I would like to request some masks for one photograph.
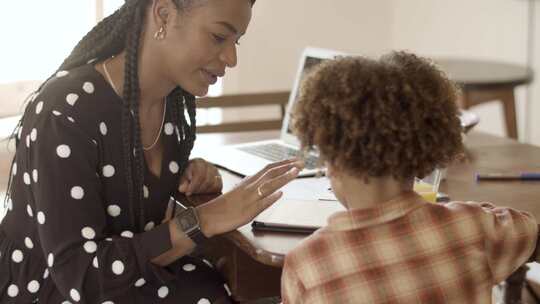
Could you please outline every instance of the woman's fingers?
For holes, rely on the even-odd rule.
[[[280,176],[286,173],[293,168],[297,168],[299,172],[303,167],[303,162],[299,161],[294,161],[296,162],[290,162],[284,165],[270,169],[261,176],[255,182],[256,185],[259,185],[267,181]]]
[[[219,173],[216,168],[211,165],[208,164],[206,167],[205,179],[204,180],[200,185],[201,186],[197,189],[197,193],[215,193],[216,191],[216,180],[217,180],[216,176],[219,176]]]
[[[253,218],[268,208],[283,196],[283,192],[279,191],[276,192],[272,193],[269,195],[258,201],[254,204],[252,205],[254,209]]]
[[[297,177],[300,170],[296,167],[293,167],[288,170],[261,183],[257,187],[257,194],[260,196],[265,196],[271,193],[273,193],[277,190],[281,188]]]
[[[287,165],[291,163],[297,162],[300,160],[296,158],[291,158],[293,159],[289,159],[282,161],[276,162],[266,165],[263,169],[259,171],[254,175],[246,178],[246,181],[249,183],[257,180],[263,175],[267,172],[277,167],[279,167]]]

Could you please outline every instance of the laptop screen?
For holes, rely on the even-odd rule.
[[[305,78],[311,70],[312,69],[323,61],[328,60],[328,58],[313,57],[308,55],[305,59],[300,77],[299,84],[302,84]],[[293,99],[292,103],[295,103],[298,99],[300,91],[300,87],[296,87],[291,93],[291,94],[295,94],[294,101]],[[291,126],[290,121],[291,120],[287,119],[287,134],[293,135],[292,134],[292,130]],[[291,113],[287,113],[288,116]]]

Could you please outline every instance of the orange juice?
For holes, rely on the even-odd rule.
[[[433,189],[433,185],[430,184],[422,181],[417,180],[414,184],[414,191],[418,193],[420,195],[427,201],[434,203],[436,203],[437,195],[437,194]]]

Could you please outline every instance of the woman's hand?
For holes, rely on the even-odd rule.
[[[221,176],[217,168],[203,159],[199,158],[196,158],[189,161],[188,165],[180,179],[180,183],[178,188],[179,192],[183,193],[188,196],[195,194],[200,194],[217,193],[221,192],[223,186]]]
[[[296,178],[299,172],[303,167],[303,163],[295,159],[270,164],[253,176],[246,178],[232,190],[203,205],[197,207],[198,214],[202,231],[207,237],[228,232],[233,230],[248,223],[255,217],[274,203],[282,196],[282,192],[277,190]]]

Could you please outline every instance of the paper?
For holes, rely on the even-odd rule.
[[[295,226],[312,227],[320,228],[321,227],[326,226],[328,217],[337,212],[346,210],[344,206],[337,201],[300,200],[282,199],[260,214],[254,219],[257,221],[267,223]]]

